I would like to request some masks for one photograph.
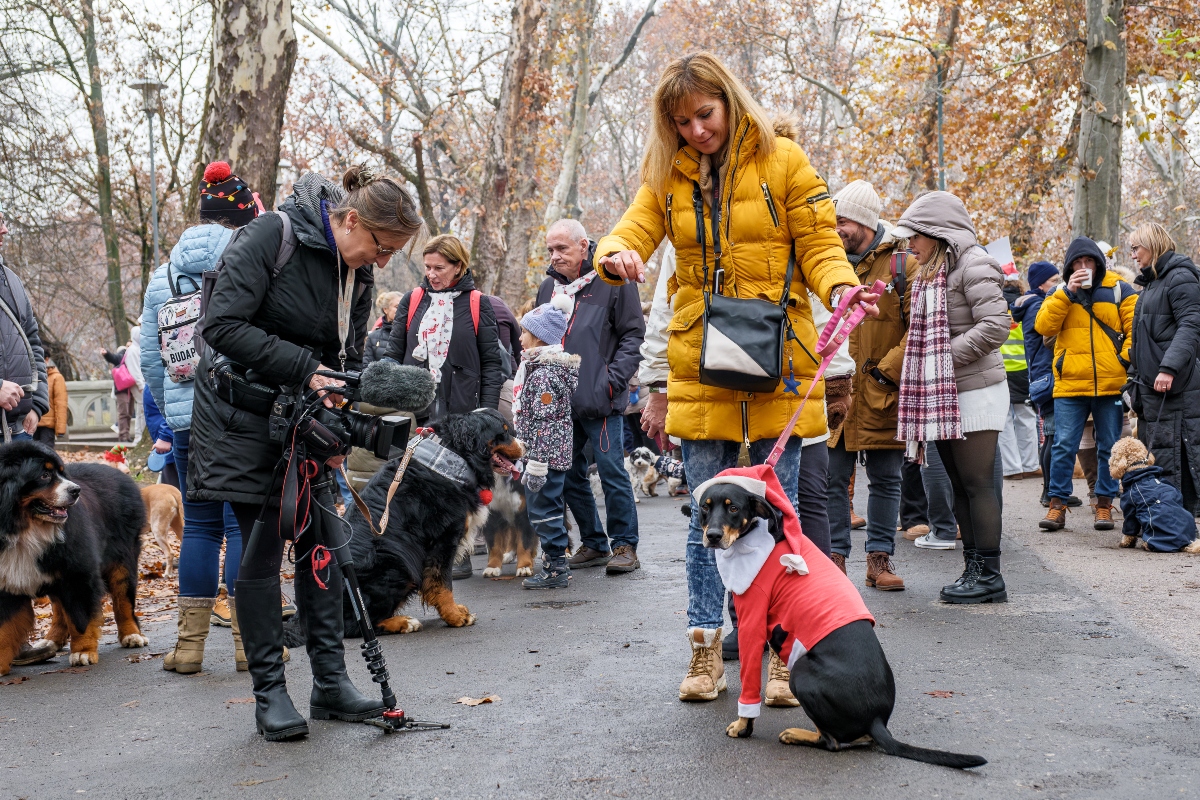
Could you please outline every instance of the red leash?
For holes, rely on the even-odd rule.
[[[855,286],[845,291],[831,318],[818,338],[817,351],[822,359],[806,393],[792,417],[781,433],[765,462],[769,466],[774,468],[783,453],[789,439],[813,390],[841,346],[852,332],[865,318],[867,306],[862,302],[855,303],[855,298],[868,289],[863,286]],[[871,293],[881,294],[887,289],[883,281],[876,281],[870,288]],[[852,304],[856,306],[847,316],[847,312]]]

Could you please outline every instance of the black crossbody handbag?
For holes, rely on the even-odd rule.
[[[720,187],[714,179],[711,230],[714,246],[714,274],[710,285],[703,211],[703,197],[698,183],[694,182],[693,201],[697,226],[697,239],[701,246],[704,274],[703,298],[705,303],[699,381],[703,385],[751,393],[770,393],[776,390],[782,378],[784,339],[791,331],[787,308],[795,262],[794,244],[789,257],[781,298],[778,304],[758,299],[743,299],[723,295],[724,270],[721,266],[720,213]]]

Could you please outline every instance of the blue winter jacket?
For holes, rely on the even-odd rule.
[[[1148,466],[1126,472],[1122,479],[1121,507],[1124,518],[1122,535],[1142,538],[1150,550],[1158,552],[1177,552],[1197,538],[1195,519],[1184,507],[1180,490],[1162,478],[1162,469],[1157,466]]]
[[[1037,333],[1034,324],[1047,294],[1036,288],[1028,291],[1012,305],[1012,314],[1014,321],[1021,325],[1024,340],[1026,360],[1029,372],[1028,376],[1031,387],[1041,378],[1048,377],[1050,382],[1048,397],[1052,397],[1053,385],[1053,348],[1047,347],[1041,334]],[[1044,407],[1043,412],[1049,413],[1049,409]],[[1045,404],[1052,404],[1052,399]]]
[[[147,287],[142,316],[142,345],[141,364],[148,388],[171,429],[177,431],[191,429],[193,381],[177,383],[166,377],[160,354],[157,322],[159,309],[174,293],[168,281],[168,270],[181,295],[200,288],[202,272],[213,269],[235,231],[217,224],[204,224],[187,229],[172,250],[170,262],[159,267],[154,273]]]
[[[162,439],[171,443],[174,439],[174,432],[167,424],[158,408],[148,385],[143,389],[143,408],[146,420],[146,426],[152,440]],[[173,451],[167,451],[165,463],[174,463]]]

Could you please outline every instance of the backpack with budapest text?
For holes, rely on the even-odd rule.
[[[203,273],[200,297],[199,317],[194,331],[193,338],[195,342],[197,364],[202,353],[205,317],[218,278],[225,265],[224,255],[245,230],[245,226],[235,230],[214,268]],[[269,274],[269,280],[274,281],[295,252],[299,242],[289,217],[285,212],[273,211],[264,211],[259,214],[260,218],[268,214],[275,214],[280,218],[282,225],[281,243],[273,266]]]

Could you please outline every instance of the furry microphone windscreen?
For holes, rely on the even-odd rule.
[[[420,367],[399,365],[391,361],[382,360],[370,363],[362,372],[360,394],[363,401],[372,405],[404,411],[421,411],[431,404],[435,395],[435,385],[429,370]]]

